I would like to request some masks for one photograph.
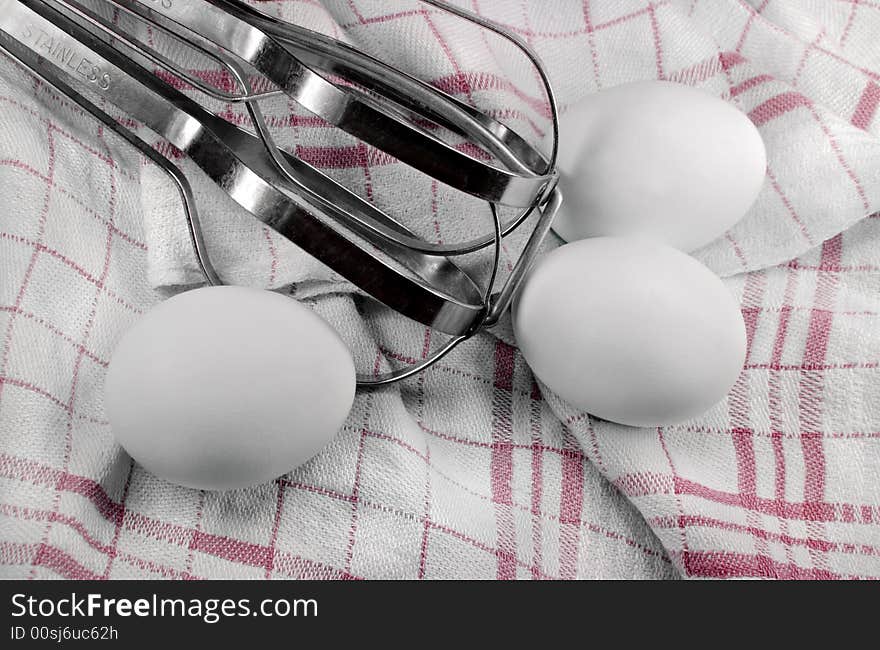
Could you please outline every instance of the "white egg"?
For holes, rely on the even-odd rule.
[[[290,298],[267,291],[238,287],[213,287],[184,292],[156,306],[126,333],[116,348],[106,377],[105,398],[107,415],[115,438],[137,462],[154,474],[173,483],[198,489],[223,490],[253,486],[279,477],[313,457],[337,434],[347,418],[355,394],[355,371],[351,355],[337,333],[315,313]]]
[[[514,328],[519,347],[537,377],[555,393],[575,407],[603,419],[634,426],[655,426],[678,423],[703,413],[725,397],[742,370],[746,352],[746,330],[739,306],[718,277],[696,260],[674,248],[644,240],[617,238],[595,238],[568,244],[549,253],[528,276],[514,306]]]
[[[560,120],[560,187],[565,200],[553,228],[565,241],[601,236],[638,236],[653,239],[689,252],[708,244],[731,228],[747,213],[763,186],[766,170],[766,152],[760,133],[747,116],[732,105],[705,92],[672,82],[648,81],[622,85],[594,94],[565,113]]]

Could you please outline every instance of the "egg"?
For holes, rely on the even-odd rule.
[[[221,490],[249,487],[277,478],[310,459],[324,447],[342,427],[353,403],[356,382],[353,358],[335,330],[310,309],[283,295],[256,289],[226,286],[197,289],[174,296],[149,311],[122,337],[113,354],[106,377],[105,405],[112,432],[119,444],[144,468],[167,481],[191,488]]]
[[[526,279],[514,305],[513,324],[518,346],[537,377],[551,390],[574,407],[603,419],[634,426],[657,426],[679,423],[701,414],[723,399],[739,376],[746,356],[746,330],[739,306],[719,278],[699,262],[677,249],[646,240],[606,237],[577,241],[554,250],[539,262]]]
[[[688,252],[708,244],[734,226],[749,210],[762,188],[766,171],[766,151],[761,135],[746,115],[729,103],[700,90],[672,82],[650,81],[621,85],[594,94],[564,114],[560,121],[560,188],[566,200],[553,226],[557,234],[568,242],[596,236],[635,236],[653,239]]]

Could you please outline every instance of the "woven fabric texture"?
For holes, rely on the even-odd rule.
[[[660,78],[694,85],[733,103],[756,123],[768,147],[768,174],[761,197],[739,225],[697,254],[740,300],[750,336],[747,366],[727,399],[707,414],[683,425],[642,431],[597,421],[570,408],[535,382],[505,323],[475,338],[428,372],[395,388],[359,394],[347,424],[330,446],[308,464],[268,485],[219,495],[178,488],[152,477],[115,445],[103,410],[103,382],[114,345],[143,312],[167,296],[200,283],[174,191],[159,171],[63,97],[0,56],[0,576],[33,578],[520,578],[673,577],[880,578],[880,218],[880,95],[880,8],[869,3],[780,0],[469,0],[460,4],[516,30],[544,59],[564,110],[590,93],[629,81]],[[536,142],[547,137],[547,107],[534,76],[512,50],[490,36],[415,1],[255,2],[263,10],[321,30],[405,67],[488,111]],[[374,368],[421,359],[442,342],[439,335],[350,296],[353,288],[221,196],[186,159],[178,161],[194,180],[211,255],[224,277],[233,282],[287,291],[320,311],[352,345],[359,363]],[[462,198],[311,116],[286,99],[265,102],[267,118],[278,142],[439,242],[458,241],[489,225],[484,205]],[[522,233],[505,245],[503,270],[515,262]],[[245,125],[241,107],[225,106],[223,116]]]

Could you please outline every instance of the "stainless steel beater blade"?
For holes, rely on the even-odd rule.
[[[555,184],[555,153],[558,142],[555,99],[545,72],[539,70],[553,119],[554,150],[550,162],[514,132],[499,122],[422,81],[393,68],[342,43],[305,29],[273,19],[237,0],[209,0],[276,36],[283,45],[295,49],[295,54],[325,73],[339,74],[371,87],[375,92],[367,100],[392,114],[399,114],[401,106],[415,112],[416,117],[433,121],[463,135],[525,173],[544,173],[550,177],[547,190]],[[364,224],[377,234],[401,246],[432,255],[454,256],[468,254],[495,243],[494,234],[463,242],[434,243],[387,228],[382,221]],[[204,39],[201,35],[187,31],[184,25],[164,17],[158,10],[143,8],[143,4],[129,0],[103,0],[119,10],[141,18],[178,39],[203,51],[208,51],[195,41]],[[122,35],[113,39],[115,26],[75,0],[44,0],[64,12],[72,12],[111,35],[109,42],[116,45],[119,40],[131,50],[131,38]],[[247,106],[260,138],[266,142],[267,150],[283,175],[291,177],[291,171],[277,153],[269,131],[261,126],[263,120],[254,114],[255,103]],[[139,41],[134,50],[170,71],[179,74],[180,67]],[[502,227],[502,235],[506,236],[523,223],[543,199],[543,194]],[[538,67],[540,62],[516,36],[496,26],[495,31],[524,51]],[[214,55],[233,77],[241,77],[233,69],[237,64],[227,55],[221,55],[219,51]],[[195,81],[196,88],[214,97],[218,94]],[[356,95],[358,91],[346,86],[341,91]],[[471,19],[481,25],[485,23]]]
[[[303,62],[321,73],[336,75],[372,90],[371,100],[386,110],[403,109],[410,111],[418,118],[431,121],[467,138],[493,154],[510,167],[552,177],[543,194],[502,227],[502,235],[506,236],[521,225],[555,185],[555,169],[559,143],[557,103],[546,72],[540,60],[530,47],[510,31],[460,10],[451,10],[441,2],[426,2],[477,24],[501,36],[523,52],[536,69],[543,85],[551,117],[552,149],[548,159],[507,126],[424,81],[395,68],[342,42],[277,18],[239,0],[210,0],[274,36]],[[493,244],[493,235],[486,235],[469,241],[439,244],[391,237],[399,242],[422,252],[452,256],[474,252]],[[115,4],[121,0],[109,0]]]
[[[212,0],[191,0],[173,3],[146,3],[135,0],[113,0],[150,19],[171,28],[175,24],[203,37],[241,58],[263,74],[303,107],[334,125],[451,187],[487,201],[517,207],[530,207],[544,191],[550,179],[547,175],[501,168],[460,151],[419,126],[408,122],[374,104],[369,96],[349,92],[330,82],[307,66],[270,34],[226,11],[220,2]]]

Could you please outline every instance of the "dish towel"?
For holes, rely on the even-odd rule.
[[[743,307],[749,338],[747,366],[726,400],[700,418],[678,426],[639,430],[598,421],[571,409],[534,380],[505,322],[470,341],[429,371],[396,387],[359,394],[348,423],[329,447],[306,465],[270,484],[228,493],[199,492],[166,484],[139,467],[114,443],[101,398],[108,361],[119,338],[152,304],[200,282],[173,191],[159,172],[63,97],[0,56],[0,576],[7,578],[658,578],[691,577],[880,578],[880,217],[880,134],[880,8],[869,3],[790,0],[469,0],[461,5],[515,29],[544,59],[564,110],[587,95],[624,82],[660,78],[697,86],[734,104],[755,122],[768,145],[768,175],[761,195],[744,221],[697,256],[722,276]],[[428,77],[446,90],[486,108],[534,140],[546,132],[546,104],[535,86],[506,84],[502,73],[519,74],[501,45],[416,1],[259,2],[259,8],[334,35]],[[208,244],[220,273],[233,282],[282,290],[318,309],[375,367],[420,359],[437,346],[441,337],[376,308],[355,304],[350,286],[224,199],[186,160],[178,160],[196,184]],[[473,225],[474,203],[443,195],[434,184],[282,100],[267,104],[266,113],[279,142],[394,214],[410,217],[423,234],[453,242]],[[503,269],[514,261],[521,234],[506,245]],[[225,107],[229,120],[241,117],[239,108]]]

